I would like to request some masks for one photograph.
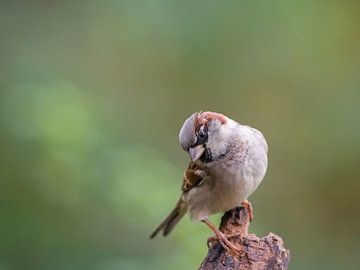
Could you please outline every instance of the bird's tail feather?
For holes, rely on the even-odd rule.
[[[151,235],[150,238],[154,238],[160,231],[162,231],[164,236],[168,235],[180,220],[186,213],[187,211],[187,206],[181,195],[181,197],[175,207],[171,212],[165,219],[154,231]]]

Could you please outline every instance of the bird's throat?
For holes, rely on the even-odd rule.
[[[208,163],[213,161],[213,159],[211,151],[209,148],[205,148],[205,150],[200,158],[201,161],[205,163]]]

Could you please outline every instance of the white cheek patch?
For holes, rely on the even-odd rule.
[[[217,156],[221,151],[224,146],[225,143],[223,137],[220,135],[222,134],[216,134],[212,136],[210,134],[208,142],[206,146],[206,147],[210,149],[213,155]]]
[[[233,127],[229,121],[228,124],[225,124],[219,127],[218,132],[214,133],[213,132],[209,133],[209,139],[207,145],[207,146],[215,157],[220,155],[224,153],[229,143],[232,139],[234,135],[234,131]]]

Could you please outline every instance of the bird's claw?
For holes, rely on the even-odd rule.
[[[229,237],[230,238],[241,235],[237,233],[237,234],[226,235],[219,231],[220,232],[216,234],[216,236],[209,237],[207,240],[207,245],[209,249],[214,246],[214,242],[219,242],[221,245],[227,252],[232,253],[236,253],[240,252],[240,249],[233,244],[233,243],[229,241]]]

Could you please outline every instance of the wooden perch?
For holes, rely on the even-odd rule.
[[[259,238],[253,234],[248,234],[249,222],[249,211],[247,208],[239,207],[225,213],[221,220],[220,229],[226,235],[236,235],[230,238],[230,241],[242,250],[240,253],[233,255],[228,254],[219,243],[214,244],[209,250],[207,255],[200,266],[199,270],[256,270],[287,270],[290,258],[290,251],[284,248],[283,242],[281,238],[273,233],[269,233],[266,237]]]

